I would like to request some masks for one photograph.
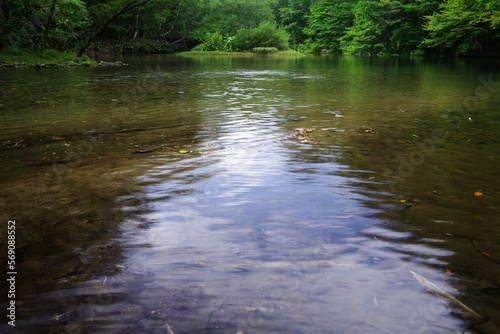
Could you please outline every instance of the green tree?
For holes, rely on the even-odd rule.
[[[290,36],[290,43],[295,47],[304,42],[308,37],[305,31],[304,31],[308,23],[308,18],[313,0],[277,0],[273,7],[274,8],[276,20],[279,25],[284,27]]]
[[[351,27],[353,23],[354,15],[352,11],[354,6],[353,1],[345,0],[321,0],[313,4],[310,10],[310,14],[307,18],[307,27],[304,31],[310,37],[306,42],[306,46],[314,53],[318,53],[321,49],[325,49],[337,54],[340,50],[340,40],[345,34],[347,28]]]
[[[383,0],[379,1],[367,0],[357,2],[353,9],[354,19],[354,23],[352,27],[347,28],[344,36],[340,38],[340,47],[345,53],[356,54],[374,54],[392,52],[390,44],[391,38],[390,34],[392,26],[398,24],[400,21],[399,15],[401,10],[401,3],[398,1],[393,1]]]
[[[344,36],[340,38],[340,48],[343,52],[353,54],[398,54],[407,53],[417,49],[421,41],[424,37],[424,32],[422,28],[422,17],[437,8],[437,2],[434,0],[430,1],[408,0],[362,0],[357,2],[353,9],[354,19],[353,25],[347,28]]]
[[[201,40],[208,34],[217,32],[224,36],[235,36],[238,30],[245,28],[252,28],[257,27],[262,21],[273,21],[274,17],[271,5],[274,0],[211,0],[205,14],[200,20],[200,27],[194,30],[192,34],[193,38]]]
[[[209,9],[209,1],[191,0],[152,0],[144,9],[144,13],[143,25],[146,35],[153,37],[157,40],[173,44],[190,39],[193,31],[202,26],[203,18]]]
[[[428,21],[425,25],[425,30],[429,31],[429,37],[423,41],[424,46],[437,53],[469,54],[474,53],[478,54],[485,53],[498,56],[500,49],[500,1],[496,0],[449,0],[441,5],[440,11],[428,16]]]
[[[80,47],[77,53],[77,56],[81,56],[95,39],[108,28],[109,25],[118,18],[133,9],[141,7],[148,3],[151,0],[113,0],[106,2],[92,0],[88,0],[87,2],[92,24],[90,28],[87,32],[83,43]]]
[[[401,10],[398,15],[400,16],[401,20],[400,22],[392,27],[391,35],[390,39],[391,43],[392,52],[401,53],[412,51],[416,51],[421,45],[422,40],[428,35],[423,29],[423,25],[425,21],[425,16],[433,13],[438,8],[440,3],[443,0],[401,0]]]
[[[0,46],[8,45],[19,47],[24,47],[35,49],[54,48],[63,49],[67,48],[78,39],[83,29],[88,23],[88,15],[85,3],[79,0],[53,0],[49,1],[39,0],[2,0],[0,8]]]
[[[46,35],[47,43],[49,46],[61,49],[66,49],[71,48],[74,42],[81,36],[83,29],[90,23],[87,9],[85,3],[79,0],[59,0],[55,8],[55,13],[53,17],[51,29],[47,29]]]
[[[110,38],[117,39],[123,43],[123,50],[127,52],[140,53],[146,53],[173,52],[190,48],[195,44],[191,35],[193,31],[201,26],[201,22],[208,9],[209,0],[150,0],[146,5],[136,8],[117,19],[107,30],[107,35],[111,34],[116,37]]]
[[[498,55],[500,50],[500,0],[0,0],[0,48],[13,52],[18,48],[67,50],[79,47],[78,54],[82,54],[92,44],[121,45],[122,50],[137,52],[160,52],[187,49],[201,43],[200,48],[215,50],[250,50],[255,47],[275,47],[281,49],[288,48],[288,44],[317,53],[326,50],[336,53],[369,54],[403,54],[418,49],[437,54],[472,54],[483,53]]]
[[[7,27],[7,23],[9,20],[10,16],[10,12],[11,2],[8,0],[4,0],[0,1],[0,51],[6,43]]]

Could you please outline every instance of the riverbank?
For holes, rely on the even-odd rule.
[[[0,54],[0,69],[16,69],[35,68],[39,69],[52,68],[92,67],[126,66],[127,64],[120,61],[109,62],[103,61],[97,61],[92,59],[85,55],[77,57],[76,52],[72,52],[68,51],[62,52],[55,50],[46,50],[38,52],[28,50],[13,48],[3,50]],[[263,54],[240,52],[204,51],[189,51],[178,53],[176,55],[187,56],[202,56],[207,55],[214,56],[259,56],[282,57],[300,57],[305,55],[299,52],[292,50],[274,52],[269,54]]]
[[[62,52],[55,50],[47,50],[36,52],[28,50],[13,48],[3,49],[0,55],[0,69],[13,69],[36,68],[42,69],[45,68],[59,68],[82,67],[94,67],[117,66],[125,66],[126,64],[120,61],[113,62],[97,61],[91,59],[85,55],[78,57],[75,52],[66,51]]]

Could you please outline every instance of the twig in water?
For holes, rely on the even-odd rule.
[[[474,249],[484,257],[494,263],[498,265],[500,265],[500,262],[495,260],[496,259],[491,258],[490,255],[485,252],[481,250],[480,250],[475,241],[475,238],[470,238],[470,240]]]
[[[500,265],[500,261],[494,260],[496,259],[491,258],[489,254],[485,252],[480,249],[479,248],[476,243],[477,237],[471,237],[462,235],[455,233],[449,233],[451,234],[447,234],[447,235],[459,237],[461,238],[470,240],[471,243],[474,249],[484,257],[490,261],[498,265]]]
[[[50,319],[50,320],[55,321],[60,321],[62,317],[63,317],[72,313],[76,311],[75,310],[71,310],[69,311],[68,311],[62,314],[57,315]]]

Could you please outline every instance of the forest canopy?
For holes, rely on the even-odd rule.
[[[291,48],[306,53],[323,53],[373,55],[396,55],[409,54],[498,56],[500,52],[500,0],[98,0],[0,0],[0,48],[2,52],[14,54],[22,49],[43,50],[77,51],[80,55],[89,50],[111,52],[136,53],[169,53],[194,49],[210,51],[250,51],[255,48],[270,47],[282,50]]]

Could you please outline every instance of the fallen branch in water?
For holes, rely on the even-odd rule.
[[[164,327],[166,330],[167,334],[174,334],[173,330],[172,330],[168,324],[169,323],[165,323]]]
[[[447,305],[449,305],[452,309],[460,311],[460,313],[464,314],[469,319],[475,321],[479,321],[484,319],[481,316],[471,309],[454,297],[437,286],[433,283],[422,276],[411,270],[410,271],[421,285],[425,287],[425,288],[439,297],[445,300]]]
[[[452,310],[463,318],[473,323],[472,327],[478,328],[481,332],[487,334],[491,334],[500,333],[500,329],[493,324],[488,322],[487,323],[488,319],[480,315],[453,296],[437,286],[433,283],[424,277],[411,270],[409,270],[420,284],[426,288],[430,292],[441,298],[441,301],[451,308]]]

